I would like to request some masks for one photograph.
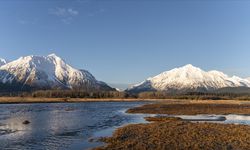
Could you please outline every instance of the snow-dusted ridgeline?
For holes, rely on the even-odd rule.
[[[96,80],[92,74],[85,70],[81,70],[74,68],[66,63],[63,59],[54,54],[51,54],[47,56],[33,56],[33,55],[22,57],[16,60],[9,62],[3,59],[0,59],[0,87],[5,87],[1,85],[8,85],[8,89],[11,85],[15,89],[19,86],[22,88],[29,87],[37,89],[75,89],[98,90],[115,90],[103,82]],[[173,69],[169,71],[164,72],[154,77],[146,79],[146,80],[126,90],[130,92],[155,91],[166,91],[170,92],[187,91],[189,90],[194,91],[206,91],[215,90],[223,88],[233,88],[237,87],[250,88],[250,78],[246,79],[241,78],[236,76],[231,77],[221,72],[215,70],[206,72],[198,68],[188,64],[188,65],[178,68]]]
[[[85,70],[79,70],[74,68],[69,65],[62,59],[54,54],[51,54],[47,56],[32,56],[34,55],[22,57],[18,59],[0,66],[0,83],[9,85],[13,84],[13,87],[17,83],[23,85],[27,85],[33,88],[40,89],[75,89],[98,90],[113,90],[113,88],[109,87],[106,83],[102,82],[96,80],[94,76]]]
[[[150,78],[149,78],[141,83],[135,85],[128,89],[128,91],[132,92],[153,91],[165,91],[169,92],[174,91],[178,92],[179,91],[208,91],[229,87],[250,87],[250,81],[236,76],[231,77],[221,72],[215,70],[206,72],[207,71],[204,71],[199,68],[195,67],[190,64],[187,65],[179,68],[176,68],[169,71],[164,72],[154,77]]]

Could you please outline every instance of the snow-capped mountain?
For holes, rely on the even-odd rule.
[[[250,77],[249,77],[247,78],[245,79],[249,81],[250,81]]]
[[[162,73],[154,77],[150,78],[149,78],[141,83],[138,84],[131,87],[131,88],[127,90],[131,92],[154,91],[172,91],[207,91],[214,90],[227,87],[250,87],[250,82],[249,80],[240,78],[236,76],[230,77],[227,75],[221,72],[215,70],[206,72],[207,71],[204,71],[199,68],[195,67],[190,64],[188,64],[188,65],[168,71]]]
[[[98,90],[111,90],[113,89],[103,82],[97,81],[94,76],[85,70],[79,70],[74,68],[69,65],[62,59],[54,54],[46,56],[36,56],[30,55],[32,56],[21,57],[18,59],[1,66],[0,69],[0,83],[5,84],[11,85],[16,83],[38,89],[75,89]]]
[[[7,62],[5,59],[0,58],[0,66],[5,65]]]

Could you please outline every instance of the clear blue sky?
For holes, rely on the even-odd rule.
[[[86,69],[96,76],[96,78],[110,83],[135,83],[143,80],[148,77],[170,69],[190,63],[205,70],[218,69],[230,75],[237,75],[243,77],[250,76],[250,1],[244,0],[166,0],[32,0],[0,0],[0,57],[12,60],[25,55],[47,55],[50,53],[55,53],[63,58],[74,67]]]

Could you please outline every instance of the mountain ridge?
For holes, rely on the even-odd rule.
[[[0,83],[5,84],[11,85],[13,83],[18,83],[22,85],[26,85],[36,89],[72,89],[95,90],[113,90],[113,88],[109,87],[106,83],[96,80],[94,76],[86,70],[74,68],[68,64],[62,59],[55,54],[51,54],[47,56],[40,56],[32,55],[21,57],[19,59],[12,61],[0,66]]]
[[[96,80],[92,74],[86,70],[81,69],[77,69],[66,63],[67,62],[53,53],[46,56],[31,55],[22,57],[10,62],[0,58],[0,91],[3,89],[19,89],[36,89],[78,89],[90,91],[91,90],[110,90],[115,91],[115,87],[114,89],[104,82]],[[219,89],[224,89],[220,91],[225,91],[225,89],[232,89],[240,87],[250,88],[250,79],[248,78],[244,79],[237,76],[229,76],[220,71],[215,70],[205,71],[200,68],[196,67],[191,64],[187,64],[187,65],[169,70],[170,71],[165,71],[153,77],[148,78],[142,82],[134,85],[132,87],[125,90],[126,92],[137,93],[151,91],[180,92],[184,92],[188,91],[195,92],[200,92],[215,91]]]
[[[241,78],[236,76],[230,77],[222,72],[214,70],[210,71],[205,71],[201,69],[190,64],[188,64],[182,67],[175,68],[171,70],[163,72],[153,77],[151,77],[138,84],[137,84],[126,90],[129,92],[135,93],[147,91],[162,91],[171,92],[198,91],[211,91],[222,88],[229,87],[250,87],[250,81]]]

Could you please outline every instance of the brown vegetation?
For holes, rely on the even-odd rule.
[[[32,92],[31,96],[34,97],[38,97],[55,98],[128,98],[130,97],[127,92],[111,91],[96,91],[88,92],[81,90],[48,90],[42,91],[43,90],[39,91]]]
[[[158,103],[154,104],[149,104],[138,107],[132,108],[127,111],[129,113],[139,113],[158,114],[163,114],[182,115],[187,115],[206,114],[250,114],[250,104],[223,103],[182,103],[178,104],[174,103],[175,104],[167,103]]]
[[[169,118],[165,116],[160,116],[156,117],[146,117],[145,120],[153,122],[148,124],[140,124],[130,125],[117,129],[114,133],[112,137],[102,138],[100,140],[107,143],[107,146],[96,148],[96,150],[118,150],[116,149],[124,150],[128,149],[139,150],[145,149],[150,150],[160,150],[164,149],[168,150],[176,149],[205,150],[216,149],[214,150],[226,149],[230,150],[237,149],[245,150],[249,149],[250,143],[250,126],[242,125],[211,123],[194,123],[180,119],[182,118]],[[131,109],[127,112],[134,113],[168,114],[181,115],[210,114],[229,114],[233,113],[240,114],[250,114],[250,105],[248,102],[240,101],[223,100],[217,101],[211,101],[203,100],[199,101],[181,100],[168,100],[160,103],[149,104]]]
[[[174,99],[193,100],[250,100],[250,93],[248,92],[244,93],[230,92],[217,92],[213,93],[209,92],[196,92],[178,93],[169,93],[162,91],[157,91],[155,92],[142,92],[137,94],[136,97],[143,99]]]
[[[177,93],[168,93],[163,91],[151,92],[145,92],[134,94],[136,93],[131,93],[127,91],[112,91],[90,90],[76,90],[78,89],[70,90],[59,90],[55,89],[53,90],[37,90],[25,92],[26,91],[12,92],[0,92],[0,96],[11,97],[32,97],[37,98],[35,97],[46,98],[94,98],[98,99],[109,98],[121,98],[125,99],[129,98],[144,99],[166,99],[197,100],[246,100],[250,100],[250,93],[205,93],[199,92]]]
[[[43,98],[35,97],[37,98],[29,97],[0,97],[0,104],[19,103],[64,103],[81,102],[100,102],[104,101],[107,102],[111,102],[120,101],[118,102],[127,101],[140,101],[139,99],[127,98],[126,99],[120,98],[105,98],[101,99],[97,98]]]
[[[183,119],[176,117],[170,117],[160,116],[158,117],[147,117],[143,118],[147,121],[152,122],[162,122],[175,121],[179,121]]]
[[[180,149],[188,149],[192,150],[195,149],[208,150],[212,149],[216,150],[227,149],[229,150],[236,149],[246,150],[249,149],[250,141],[250,126],[242,125],[225,124],[205,123],[194,123],[182,121],[174,119],[166,120],[164,121],[159,121],[148,124],[143,124],[129,125],[119,129],[114,132],[113,137],[107,138],[102,138],[101,140],[109,144],[104,147],[100,147],[95,150],[125,150],[129,149],[138,150],[160,150],[167,149],[165,150]]]

